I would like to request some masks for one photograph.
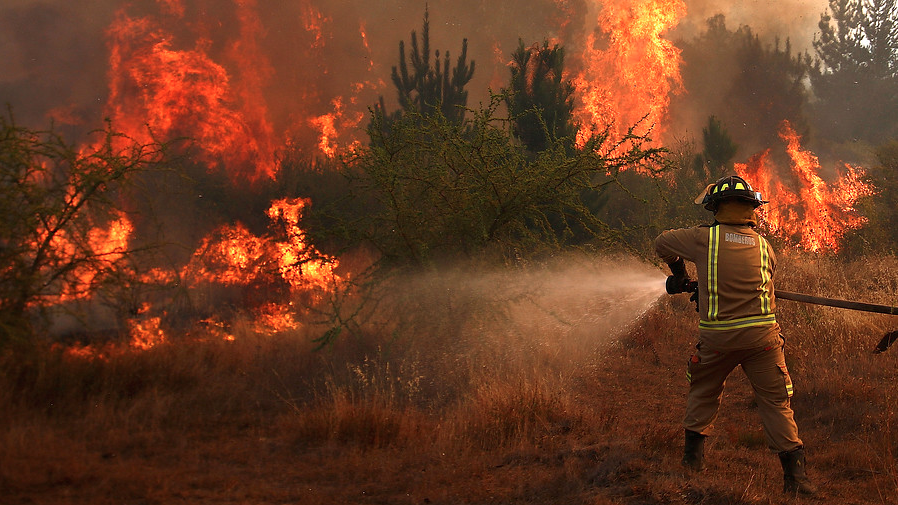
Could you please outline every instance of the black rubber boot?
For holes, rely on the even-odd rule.
[[[786,451],[778,453],[784,472],[784,493],[794,495],[798,495],[811,496],[817,494],[818,490],[810,481],[806,474],[806,465],[804,449],[801,447],[791,451]]]
[[[696,432],[686,429],[685,436],[684,453],[682,463],[685,467],[695,471],[702,471],[705,467],[703,457],[704,441],[706,436]]]

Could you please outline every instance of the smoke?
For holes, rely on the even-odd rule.
[[[783,42],[787,39],[791,42],[793,49],[799,52],[813,52],[812,43],[815,33],[819,31],[818,24],[821,15],[828,7],[828,0],[783,0],[774,2],[753,0],[737,2],[721,2],[713,0],[687,0],[687,17],[683,19],[672,35],[688,39],[698,35],[705,27],[706,19],[721,13],[726,17],[728,26],[735,27],[747,25],[764,41],[772,42],[777,37]]]
[[[476,60],[477,69],[470,85],[469,106],[487,100],[487,89],[496,90],[508,82],[507,64],[520,39],[528,45],[547,39],[565,47],[572,66],[596,25],[597,13],[604,3],[594,0],[430,0],[426,2],[387,0],[374,4],[357,0],[302,0],[295,2],[235,2],[231,0],[162,1],[142,0],[100,0],[88,3],[57,0],[13,0],[0,6],[0,48],[5,56],[0,62],[0,100],[9,103],[21,124],[44,128],[49,120],[87,130],[100,126],[102,117],[109,114],[109,30],[118,15],[149,19],[174,50],[204,50],[231,74],[234,91],[245,103],[254,92],[263,100],[277,143],[289,138],[313,145],[316,134],[313,119],[339,112],[335,127],[355,131],[339,139],[344,145],[361,138],[368,108],[382,95],[390,108],[397,102],[389,75],[399,58],[398,41],[409,41],[412,30],[420,36],[425,4],[429,5],[431,48],[449,53],[453,62],[460,52],[462,39],[468,38],[468,61]],[[808,47],[826,0],[787,0],[783,2],[735,2],[724,4],[702,0],[687,1],[687,14],[670,38],[691,36],[704,27],[704,19],[722,12],[732,27],[748,23],[761,37],[789,37],[797,49]],[[245,14],[251,9],[258,18],[247,23]]]
[[[106,73],[107,56],[102,33],[112,20],[116,2],[112,0],[101,0],[84,3],[57,1],[11,0],[0,7],[0,78],[0,101],[12,107],[16,117],[29,126],[46,128],[48,119],[55,118],[59,124],[81,124],[89,122],[88,128],[100,127],[100,112],[107,96]]]

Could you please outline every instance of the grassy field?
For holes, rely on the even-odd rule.
[[[681,469],[682,432],[680,425],[687,386],[683,368],[695,342],[697,317],[686,296],[662,296],[663,271],[621,258],[590,263],[579,259],[540,268],[495,273],[457,267],[425,277],[397,279],[373,317],[320,352],[311,341],[322,329],[311,327],[268,335],[246,321],[234,322],[232,342],[195,333],[146,350],[90,359],[50,350],[3,354],[0,375],[0,504],[173,504],[181,503],[300,504],[783,504],[781,471],[777,457],[767,449],[748,383],[737,369],[728,383],[721,415],[706,445],[708,470],[692,475]],[[787,342],[787,358],[795,386],[793,408],[808,452],[809,474],[822,491],[822,497],[803,501],[847,504],[898,503],[898,348],[877,356],[870,352],[884,332],[898,329],[898,318],[780,301],[779,317]],[[898,259],[890,256],[840,262],[806,255],[781,256],[778,283],[780,289],[898,306]]]

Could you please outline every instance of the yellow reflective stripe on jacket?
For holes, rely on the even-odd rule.
[[[770,258],[767,241],[759,236],[759,244],[761,264],[761,283],[760,288],[762,292],[760,296],[761,310],[761,314],[769,314],[772,312],[771,301],[771,288],[770,284],[772,276],[772,271],[770,263]]]
[[[716,320],[719,310],[719,303],[717,279],[718,275],[717,266],[718,260],[719,238],[720,237],[719,226],[714,225],[709,228],[708,265],[708,310],[707,319],[710,321]]]
[[[702,329],[713,330],[728,330],[737,329],[755,326],[763,326],[772,324],[776,322],[775,314],[766,314],[766,315],[746,317],[724,321],[708,320],[701,320],[698,326]]]
[[[719,299],[717,277],[718,279],[718,271],[717,267],[718,261],[720,231],[718,226],[710,226],[709,231],[708,262],[708,320],[716,320],[719,312]]]

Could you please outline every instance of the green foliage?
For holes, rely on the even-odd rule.
[[[546,40],[542,47],[534,45],[528,49],[520,39],[518,49],[514,52],[510,70],[511,74],[510,89],[507,96],[508,113],[513,120],[513,133],[530,151],[537,152],[545,150],[557,139],[569,139],[572,145],[575,131],[572,117],[574,88],[571,82],[563,79],[564,69],[564,50],[556,45],[551,48]]]
[[[741,35],[737,56],[739,65],[742,70],[741,75],[733,84],[730,96],[736,109],[740,111],[737,124],[747,124],[763,133],[765,146],[775,145],[780,125],[783,120],[788,120],[796,131],[804,133],[808,129],[803,109],[808,100],[807,92],[804,81],[809,63],[808,59],[799,54],[793,55],[788,38],[781,49],[778,38],[772,47],[763,45],[758,36],[753,34],[746,28]]]
[[[813,45],[818,56],[827,69],[833,72],[869,73],[876,78],[894,77],[898,71],[898,5],[895,0],[829,0],[829,11],[823,13],[818,24],[820,29],[819,38],[815,38]]]
[[[340,256],[357,241],[357,231],[355,223],[376,208],[377,203],[359,192],[352,182],[356,177],[356,172],[352,167],[344,165],[337,159],[328,159],[318,160],[307,157],[301,151],[286,149],[282,158],[276,180],[272,181],[266,191],[270,201],[276,198],[305,198],[310,200],[312,206],[303,213],[303,225],[316,249],[333,256]]]
[[[106,226],[115,219],[122,188],[136,172],[162,160],[164,146],[155,143],[139,144],[107,128],[96,133],[96,143],[79,150],[51,131],[35,131],[17,126],[11,117],[2,116],[0,121],[0,212],[3,216],[0,234],[0,343],[28,337],[33,308],[59,300],[61,296],[76,297],[91,290],[110,276],[116,258],[129,252],[120,249],[110,250],[97,242],[96,227]]]
[[[876,194],[861,199],[857,204],[858,210],[870,221],[862,228],[852,233],[848,238],[848,248],[856,253],[867,254],[871,252],[897,254],[898,250],[898,216],[895,211],[898,207],[898,140],[893,140],[879,146],[875,151],[877,163],[867,170],[867,180],[877,188]]]
[[[874,144],[884,142],[898,135],[898,127],[894,120],[898,107],[898,6],[894,0],[829,0],[829,11],[820,16],[820,33],[813,43],[818,58],[810,75],[817,101],[814,110],[822,134],[832,141],[839,142],[863,140]]]
[[[438,113],[426,116],[411,108],[393,124],[390,136],[383,133],[382,120],[375,112],[370,130],[371,146],[358,151],[347,162],[345,173],[350,174],[354,193],[371,202],[366,215],[343,218],[344,229],[355,229],[354,238],[375,248],[386,263],[424,265],[438,259],[477,255],[487,250],[526,253],[556,248],[585,233],[594,241],[615,241],[615,232],[591,212],[585,201],[611,185],[619,184],[618,174],[625,170],[656,170],[662,159],[663,149],[646,147],[646,138],[630,135],[615,145],[607,145],[608,132],[597,135],[573,154],[558,140],[534,157],[513,140],[508,128],[508,121],[497,119],[495,113],[504,96],[493,96],[489,106],[473,113],[473,118],[459,124]]]
[[[695,156],[694,170],[697,175],[706,176],[712,180],[719,178],[733,172],[733,160],[739,148],[733,141],[719,119],[712,115],[709,119],[708,127],[703,128],[703,136],[704,148],[701,154]]]
[[[424,116],[432,115],[438,111],[445,117],[455,122],[461,122],[467,102],[468,93],[464,88],[473,76],[476,62],[467,63],[467,39],[463,39],[461,53],[456,62],[455,67],[450,70],[450,53],[446,51],[441,62],[439,50],[435,51],[432,67],[429,31],[429,11],[425,10],[420,47],[415,30],[411,34],[411,51],[406,62],[405,41],[399,41],[399,66],[392,68],[391,78],[397,90],[401,110],[390,116],[394,120],[404,109],[412,108]],[[378,107],[383,114],[383,99]]]
[[[861,140],[879,144],[898,135],[898,127],[893,120],[898,111],[898,2],[894,0],[829,0],[829,10],[822,15],[819,23],[820,33],[813,43],[818,58],[810,74],[817,101],[814,110],[823,135],[836,142]]]

